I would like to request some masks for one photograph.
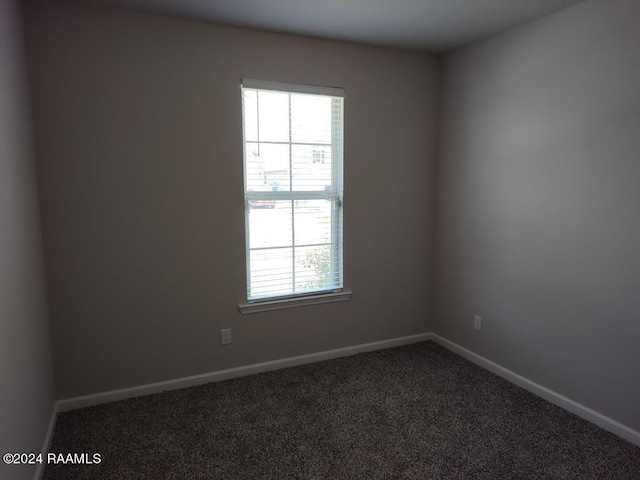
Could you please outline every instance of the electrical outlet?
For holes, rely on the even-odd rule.
[[[481,331],[482,329],[482,319],[480,316],[476,315],[474,315],[474,329],[477,331]]]
[[[233,343],[232,342],[231,329],[229,328],[225,328],[227,329],[221,329],[221,344],[225,345]]]

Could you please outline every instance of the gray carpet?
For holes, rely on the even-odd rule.
[[[129,400],[59,414],[50,451],[100,453],[103,461],[98,465],[48,465],[44,479],[219,479],[223,480],[288,479],[640,479],[640,449],[635,446],[511,384],[431,342],[427,342]]]

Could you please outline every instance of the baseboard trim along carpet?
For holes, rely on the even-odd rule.
[[[57,416],[59,403],[60,402],[56,402],[53,407],[47,430],[44,439],[42,448],[39,453],[42,453],[43,456],[46,456],[49,451],[51,444]],[[34,476],[34,480],[40,480],[44,472],[46,462],[39,462],[37,466]]]
[[[490,360],[436,334],[430,332],[364,344],[260,363],[134,387],[59,400],[56,405],[56,412],[63,412],[156,393],[201,385],[249,375],[359,354],[365,352],[395,347],[430,340],[503,378],[552,403],[623,438],[640,447],[640,432],[635,430],[600,413],[530,380]]]
[[[238,367],[197,375],[134,387],[69,398],[58,401],[57,406],[59,412],[68,411],[130,398],[195,386],[291,367],[348,356],[370,351],[379,350],[431,340],[430,332],[363,344],[298,356]]]
[[[494,362],[436,334],[430,333],[430,339],[451,351],[534,394],[622,438],[640,447],[640,432],[637,431],[602,414],[541,385],[534,382]]]

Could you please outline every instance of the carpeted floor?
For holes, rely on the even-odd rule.
[[[288,479],[510,479],[640,479],[640,449],[627,442],[511,384],[431,342],[426,342],[129,400],[59,414],[50,452],[99,453],[102,460],[99,465],[48,465],[44,479],[214,479],[227,480]]]

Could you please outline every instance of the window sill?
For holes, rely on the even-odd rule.
[[[240,314],[248,314],[276,310],[319,304],[347,301],[351,298],[352,292],[348,291],[343,292],[320,294],[307,296],[296,298],[292,298],[269,300],[251,303],[241,304],[239,306]]]

